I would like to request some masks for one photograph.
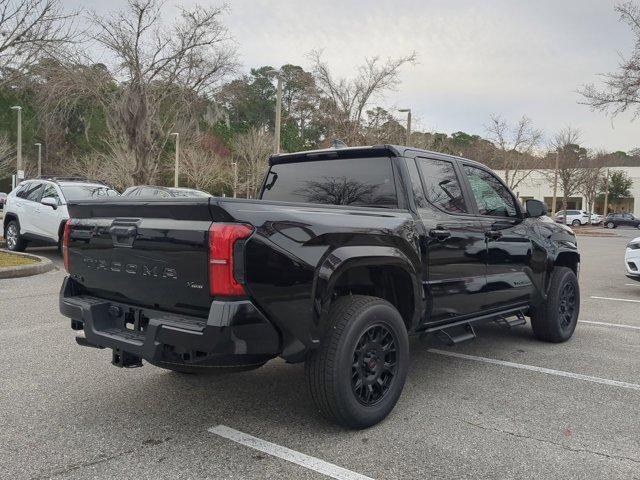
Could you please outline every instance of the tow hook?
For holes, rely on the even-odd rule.
[[[122,368],[135,368],[143,366],[141,357],[139,357],[128,352],[124,351],[120,349],[114,348],[113,351],[112,361],[111,363],[116,366]]]

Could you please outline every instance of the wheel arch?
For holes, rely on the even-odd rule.
[[[561,251],[556,257],[553,263],[553,267],[560,266],[570,268],[577,276],[579,272],[580,254],[574,251]]]
[[[313,292],[314,302],[320,314],[321,324],[326,317],[333,301],[342,296],[351,294],[366,295],[382,298],[386,300],[399,310],[408,331],[412,331],[417,325],[422,312],[421,276],[420,267],[413,264],[405,254],[395,247],[371,246],[367,247],[341,247],[331,252],[321,264],[315,277]]]
[[[3,220],[3,234],[6,229],[7,226],[11,220],[15,220],[18,224],[20,227],[20,223],[18,218],[16,214],[14,213],[6,213]]]

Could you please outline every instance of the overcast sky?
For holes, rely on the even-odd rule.
[[[615,70],[621,55],[629,54],[634,40],[628,27],[619,22],[611,0],[315,0],[230,0],[226,23],[239,48],[240,60],[245,68],[266,65],[278,66],[287,63],[309,66],[307,55],[312,49],[323,49],[326,61],[337,75],[349,77],[366,56],[396,57],[415,51],[418,57],[418,65],[404,67],[401,72],[401,84],[397,91],[389,93],[380,103],[389,108],[411,108],[420,129],[451,133],[459,130],[484,135],[488,116],[496,112],[512,122],[525,113],[549,136],[558,129],[568,125],[582,129],[584,146],[626,151],[640,146],[640,119],[633,123],[628,115],[613,119],[577,103],[581,97],[575,92],[586,82],[599,82],[597,74]],[[85,7],[103,14],[125,2],[118,0],[63,0],[70,8]],[[174,5],[219,3],[207,0],[168,1],[166,10],[168,19],[176,13]]]

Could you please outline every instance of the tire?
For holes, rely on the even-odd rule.
[[[581,226],[581,221],[576,219],[572,221],[572,226],[577,227],[577,226]]]
[[[556,343],[564,342],[570,339],[573,334],[577,324],[580,305],[580,295],[578,279],[571,269],[564,267],[555,267],[552,273],[546,302],[534,308],[531,315],[531,323],[534,335],[540,340]]]
[[[27,245],[27,241],[20,235],[20,228],[18,220],[12,220],[6,225],[4,235],[8,250],[13,251],[20,252],[24,251]]]
[[[309,353],[306,360],[305,371],[308,390],[315,405],[324,417],[342,426],[357,429],[367,428],[382,421],[393,409],[403,389],[409,362],[409,347],[407,331],[401,316],[395,307],[385,300],[375,297],[354,295],[342,297],[333,302],[329,314],[329,327],[319,348]]]

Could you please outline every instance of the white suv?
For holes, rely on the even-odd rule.
[[[59,245],[64,225],[69,216],[67,208],[67,202],[107,196],[117,196],[118,192],[101,183],[83,181],[69,178],[54,178],[38,179],[22,181],[8,196],[4,209],[3,231],[8,250],[23,251],[30,241],[53,245]]]
[[[627,270],[627,277],[636,281],[640,281],[640,237],[637,237],[628,243],[626,250],[625,259],[626,266]]]
[[[567,225],[577,226],[584,225],[589,223],[589,219],[591,218],[591,224],[598,224],[602,222],[602,216],[595,214],[590,214],[583,210],[566,210],[566,214],[564,210],[556,212],[555,221],[559,223],[564,223]]]

